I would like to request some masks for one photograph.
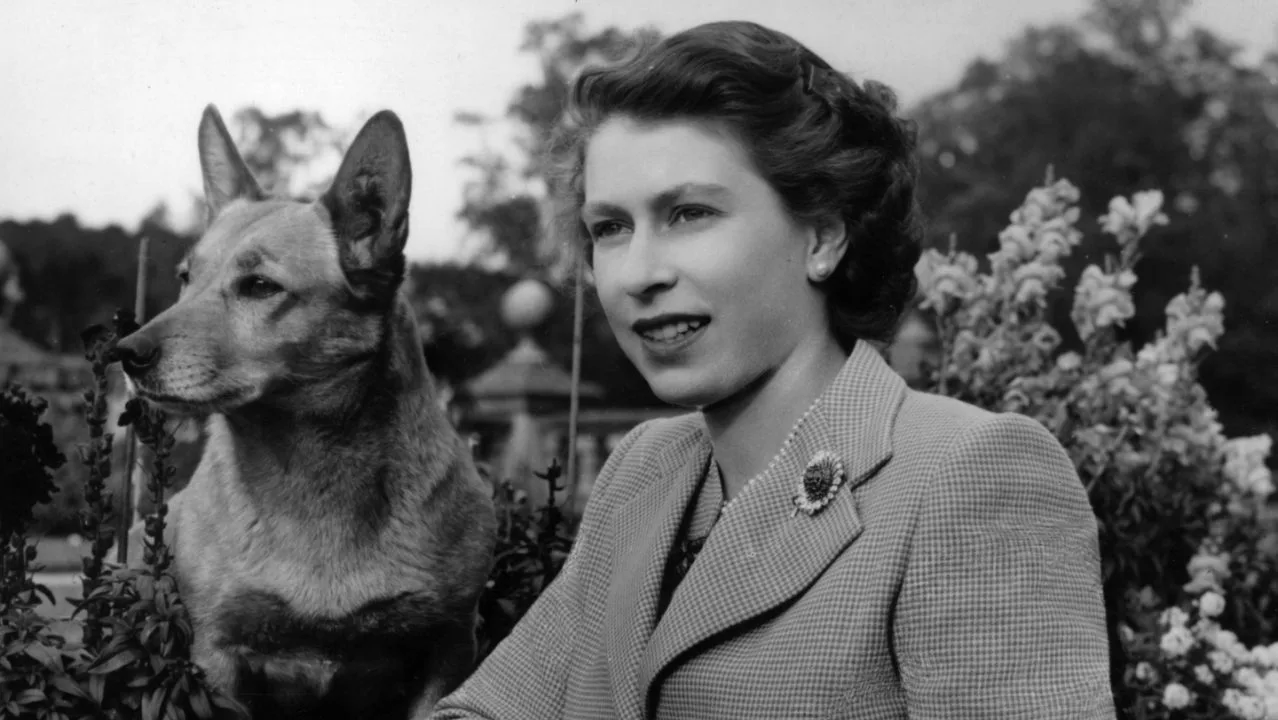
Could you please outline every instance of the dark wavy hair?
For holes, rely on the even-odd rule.
[[[555,211],[553,232],[590,261],[589,235],[579,216],[584,197],[583,169],[586,147],[595,130],[610,117],[623,116],[643,122],[689,119],[717,122],[743,143],[758,172],[769,182],[793,217],[812,223],[840,215],[846,225],[850,246],[833,274],[824,283],[834,336],[847,349],[858,339],[889,341],[916,289],[914,267],[919,257],[922,223],[915,195],[917,171],[915,125],[897,116],[894,91],[875,81],[855,82],[788,35],[750,22],[718,22],[696,26],[643,49],[626,62],[584,70],[573,83],[567,108],[550,142],[550,188]]]

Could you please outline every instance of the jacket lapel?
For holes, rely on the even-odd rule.
[[[655,625],[666,564],[686,508],[710,459],[710,447],[702,429],[667,445],[647,468],[644,489],[621,506],[613,515],[615,531],[611,582],[607,604],[606,633],[609,667],[616,708],[624,714],[642,707],[636,668]]]
[[[854,490],[890,459],[892,422],[908,388],[868,343],[858,342],[847,363],[807,417],[799,424],[768,470],[753,483],[721,518],[652,634],[638,664],[638,695],[646,715],[651,691],[671,662],[695,646],[788,601],[811,584],[862,531]],[[848,480],[825,509],[813,516],[795,512],[792,499],[799,491],[799,481],[811,457],[822,450],[835,452],[843,461]],[[658,578],[644,581],[657,587],[687,493],[663,524],[661,552],[645,570]],[[650,606],[655,610],[655,589]]]

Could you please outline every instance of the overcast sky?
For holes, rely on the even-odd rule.
[[[177,0],[56,1],[14,0],[0,3],[0,219],[50,218],[69,210],[91,227],[115,222],[131,229],[163,197],[182,210],[200,182],[194,135],[202,107],[215,102],[226,117],[249,103],[272,113],[299,108],[320,110],[331,123],[345,125],[380,108],[394,109],[406,124],[414,168],[413,233],[408,253],[416,260],[454,255],[464,231],[454,218],[467,176],[456,161],[481,143],[477,132],[452,122],[458,109],[500,115],[516,86],[536,77],[533,59],[517,52],[525,22],[581,11],[590,30],[613,24],[630,29],[648,23],[667,33],[714,19],[750,19],[789,32],[841,69],[892,84],[907,103],[952,83],[973,57],[994,55],[1026,25],[1078,17],[1088,6],[1087,0],[429,0],[325,2],[310,0],[203,1]],[[1277,46],[1278,0],[1198,0],[1193,18],[1254,51]]]

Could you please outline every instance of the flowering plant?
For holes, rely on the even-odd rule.
[[[1230,558],[1228,553],[1211,551],[1209,542],[1190,564],[1193,579],[1185,588],[1194,597],[1185,608],[1175,605],[1161,612],[1157,620],[1157,649],[1132,666],[1127,682],[1145,692],[1147,716],[1176,715],[1184,717],[1235,717],[1250,720],[1278,720],[1278,642],[1249,647],[1232,631],[1222,627],[1219,620],[1228,608],[1222,583],[1230,577]]]
[[[1066,275],[1061,263],[1081,242],[1079,192],[1069,181],[1049,178],[1044,186],[1032,190],[999,237],[999,249],[988,257],[988,272],[968,253],[928,251],[919,260],[920,308],[935,317],[941,350],[933,373],[935,390],[995,411],[1019,412],[1036,418],[1055,434],[1074,461],[1097,514],[1117,705],[1140,717],[1184,716],[1196,707],[1210,717],[1238,715],[1234,708],[1255,707],[1238,692],[1258,697],[1250,673],[1241,680],[1216,672],[1208,693],[1193,664],[1174,674],[1163,638],[1179,658],[1193,655],[1193,648],[1234,638],[1254,644],[1273,641],[1278,582],[1273,555],[1263,549],[1269,535],[1260,518],[1274,484],[1264,463],[1271,449],[1269,436],[1228,439],[1197,377],[1197,366],[1223,334],[1224,297],[1203,287],[1195,268],[1186,291],[1169,301],[1163,330],[1137,350],[1120,333],[1136,312],[1133,296],[1142,244],[1153,229],[1169,222],[1156,189],[1112,200],[1099,228],[1114,239],[1114,252],[1083,270],[1074,290],[1070,316],[1080,346],[1067,349],[1049,314],[1050,301]],[[1208,618],[1205,625],[1168,624],[1182,615],[1168,614],[1159,626],[1160,611],[1188,602]],[[1221,571],[1212,586],[1196,579],[1210,555]],[[1235,663],[1269,679],[1258,664]],[[1226,561],[1206,553],[1218,547]]]

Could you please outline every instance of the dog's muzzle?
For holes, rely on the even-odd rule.
[[[160,356],[160,350],[159,345],[140,332],[135,332],[119,342],[116,347],[116,353],[125,372],[131,377],[135,378],[143,374],[156,365]]]

